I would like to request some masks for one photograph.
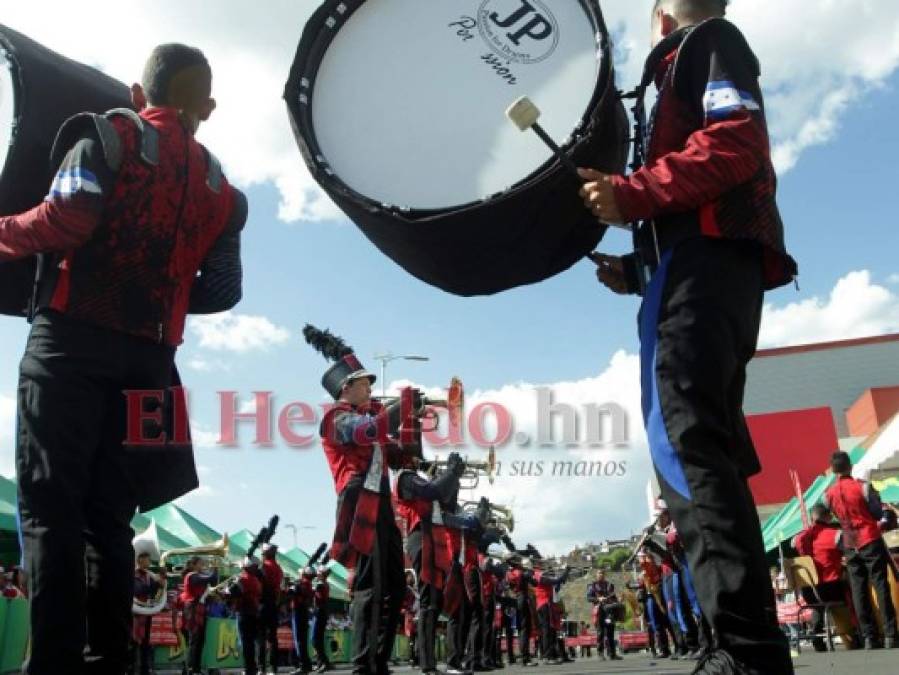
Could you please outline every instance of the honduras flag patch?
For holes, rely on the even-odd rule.
[[[77,194],[102,195],[102,190],[96,177],[92,172],[80,167],[59,170],[55,177],[50,189],[47,199],[71,199]]]
[[[714,120],[725,119],[733,113],[741,110],[752,111],[759,111],[761,108],[750,93],[738,89],[734,83],[726,80],[708,82],[703,99],[703,105],[707,117]]]

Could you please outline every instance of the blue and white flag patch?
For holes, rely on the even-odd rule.
[[[57,174],[51,186],[47,199],[69,199],[78,194],[102,195],[101,187],[95,175],[91,172],[83,168],[61,169]]]
[[[761,109],[759,104],[755,100],[750,93],[738,89],[734,83],[726,80],[709,82],[703,100],[703,105],[707,117],[714,119],[723,119],[735,112],[740,110],[757,111]]]

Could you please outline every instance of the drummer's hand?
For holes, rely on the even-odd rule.
[[[620,257],[606,255],[596,252],[589,254],[589,258],[597,265],[597,270],[596,274],[599,281],[604,285],[617,294],[627,294],[628,289],[625,277],[623,262]]]
[[[579,176],[586,181],[580,192],[586,206],[601,223],[622,224],[626,221],[619,208],[615,195],[611,176],[592,169],[579,168]]]

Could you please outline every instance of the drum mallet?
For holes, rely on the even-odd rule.
[[[538,122],[541,113],[539,109],[526,95],[516,100],[506,111],[506,116],[522,131],[533,130],[542,141],[550,148],[561,163],[571,174],[582,180],[578,172],[578,168],[571,159],[542,127]],[[609,224],[616,227],[630,231],[632,226],[624,224]]]

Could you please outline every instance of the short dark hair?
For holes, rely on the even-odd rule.
[[[139,560],[143,558],[149,558],[151,557],[149,552],[143,551],[145,552],[141,552],[137,555],[137,559]]]
[[[824,520],[828,518],[830,514],[830,510],[823,504],[819,503],[814,505],[811,509],[811,515],[813,520],[817,521]]]
[[[655,0],[654,8],[654,12],[660,8],[663,4],[670,3],[673,5],[673,12],[676,18],[685,20],[695,22],[711,17],[724,17],[729,0]]]
[[[170,43],[157,46],[152,52],[145,65],[141,82],[148,103],[155,106],[193,107],[209,98],[211,91],[211,69],[205,55],[198,49],[182,44]]]
[[[842,451],[838,451],[833,453],[830,460],[832,470],[836,473],[842,474],[851,470],[852,466],[851,460],[848,454]]]

